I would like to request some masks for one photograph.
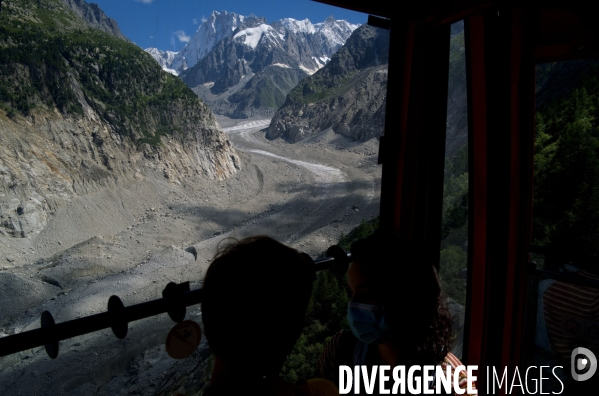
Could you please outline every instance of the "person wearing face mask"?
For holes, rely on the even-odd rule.
[[[421,259],[425,256],[412,244],[393,235],[378,231],[371,236],[355,242],[351,247],[352,261],[347,272],[348,283],[351,290],[351,299],[348,305],[348,321],[351,331],[344,330],[336,334],[325,347],[319,362],[320,376],[339,384],[339,366],[374,365],[386,365],[390,366],[435,365],[455,367],[462,364],[449,350],[453,334],[451,317],[445,303],[436,269]],[[466,383],[463,378],[461,384],[465,389]]]

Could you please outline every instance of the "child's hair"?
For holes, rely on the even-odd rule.
[[[303,328],[306,309],[311,296],[314,268],[295,250],[282,244],[267,236],[255,236],[220,248],[208,270],[204,279],[202,301],[202,313],[205,333],[212,352],[231,367],[237,366],[250,375],[270,376],[278,374],[287,356],[291,351]]]

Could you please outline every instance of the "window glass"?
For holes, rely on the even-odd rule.
[[[468,162],[466,80],[463,24],[461,20],[451,26],[448,97],[445,160],[445,168],[442,215],[442,232],[439,270],[441,283],[444,291],[448,297],[447,301],[453,318],[456,335],[452,352],[460,358],[462,349],[467,277],[468,215]]]
[[[556,269],[569,261],[592,272],[598,272],[597,259],[599,255],[599,191],[595,183],[599,178],[599,138],[597,134],[598,98],[597,68],[599,64],[594,60],[586,60],[537,65],[537,105],[535,151],[535,190],[533,214],[533,244],[539,247],[538,251],[549,251],[551,256],[538,259],[536,264],[545,269]]]
[[[599,137],[597,133],[599,64],[597,60],[579,60],[537,65],[535,154],[534,162],[533,237],[531,257],[536,269],[532,272],[529,287],[529,308],[527,330],[529,348],[525,352],[525,356],[532,364],[564,367],[556,370],[566,389],[576,389],[580,383],[574,380],[570,372],[571,355],[576,347],[585,347],[597,356],[599,352],[599,259],[599,190],[596,182],[599,177]],[[551,388],[558,392],[562,385],[552,376]]]
[[[47,309],[58,323],[103,312],[111,295],[119,296],[126,307],[159,298],[167,282],[189,282],[192,289],[201,287],[203,276],[222,240],[266,234],[315,258],[339,241],[346,249],[354,238],[366,236],[378,225],[381,169],[377,162],[378,140],[384,129],[389,32],[364,25],[368,16],[308,1],[286,2],[245,2],[153,1],[13,0],[0,3],[0,338],[39,327],[41,313]],[[109,329],[61,341],[58,358],[50,360],[41,347],[0,358],[0,393],[50,394],[195,394],[205,387],[213,364],[205,341],[188,360],[170,360],[164,349],[165,336],[174,324],[165,314],[130,323],[127,338],[119,341]],[[326,338],[345,325],[347,296],[343,276],[319,275],[308,315],[310,322],[285,368],[285,378],[293,380],[314,376],[314,361]],[[188,307],[187,318],[201,322],[200,306]]]

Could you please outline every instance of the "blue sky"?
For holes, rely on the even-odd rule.
[[[367,15],[306,0],[128,0],[85,0],[98,4],[108,16],[116,20],[123,34],[142,48],[155,47],[164,50],[180,51],[202,22],[202,18],[208,17],[213,10],[234,12],[243,15],[255,14],[266,18],[269,23],[286,17],[298,19],[308,18],[313,23],[324,21],[329,15],[333,15],[336,19],[344,19],[353,23],[366,23]]]

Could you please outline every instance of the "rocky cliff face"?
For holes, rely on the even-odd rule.
[[[163,70],[168,72],[174,75],[178,75],[178,72],[170,68],[173,63],[173,61],[178,54],[177,52],[169,51],[162,51],[155,48],[147,48],[143,51],[145,51],[153,57],[163,69]]]
[[[246,118],[257,114],[273,116],[275,110],[284,102],[286,94],[302,79],[307,75],[300,67],[298,60],[283,49],[284,36],[268,25],[262,24],[246,34],[241,34],[221,40],[208,55],[201,60],[193,67],[180,75],[183,81],[195,91],[215,112],[235,118]],[[261,35],[259,42],[253,43],[256,35]]]
[[[354,31],[343,47],[337,52],[326,66],[313,75],[300,82],[289,94],[284,104],[276,113],[271,122],[266,136],[270,139],[281,137],[290,142],[295,142],[329,128],[337,133],[352,139],[364,141],[382,135],[384,128],[388,54],[388,31],[364,25]]]
[[[313,75],[304,79],[289,93],[284,104],[275,114],[265,136],[270,139],[282,138],[293,143],[330,128],[335,132],[353,140],[364,141],[383,135],[385,117],[388,52],[388,32],[368,26],[360,26],[326,66]],[[466,85],[463,24],[452,24],[452,36],[450,42],[446,156],[452,158],[467,142],[467,114]]]
[[[213,11],[209,18],[201,24],[191,40],[173,59],[169,66],[172,69],[178,74],[195,65],[211,51],[217,43],[224,39],[233,35],[238,28],[246,28],[253,27],[266,22],[264,18],[259,18],[253,15],[246,17],[233,12],[221,11],[223,12]]]
[[[221,11],[223,12],[213,11],[211,15],[200,26],[191,39],[181,51],[175,53],[170,51],[165,51],[155,48],[150,48],[144,49],[162,66],[164,70],[177,75],[194,66],[202,59],[207,56],[214,47],[221,41],[232,36],[236,33],[241,30],[258,26],[262,24],[267,24],[265,18],[259,18],[254,15],[246,16],[240,15],[233,12]]]
[[[231,13],[214,14],[201,26],[196,36],[206,36],[204,25],[208,25],[214,28],[219,19],[226,15],[231,20],[227,26],[231,25],[226,35],[210,35],[210,52],[194,51],[196,62],[178,76],[199,95],[215,112],[235,118],[244,118],[256,115],[271,116],[284,102],[286,94],[302,79],[325,65],[333,54],[345,41],[357,26],[344,21],[338,21],[331,17],[322,23],[312,24],[309,20],[299,21],[289,18],[268,25],[265,19],[253,16],[244,17]],[[199,47],[194,43],[195,37],[182,52],[188,52],[188,47]],[[212,37],[224,37],[217,42]]]
[[[457,23],[452,25],[452,36],[450,44],[447,114],[446,137],[446,157],[451,158],[467,145],[468,127],[466,78],[465,59],[465,51],[463,29],[463,23]]]
[[[182,50],[171,57],[168,51],[163,51],[156,48],[147,48],[145,51],[151,54],[161,65],[163,69],[177,75],[194,66],[205,57],[220,41],[234,36],[242,37],[244,42],[254,48],[262,38],[262,33],[266,33],[269,28],[286,39],[279,47],[298,61],[303,71],[310,74],[323,67],[330,58],[345,42],[350,35],[359,26],[343,20],[336,20],[332,15],[323,22],[312,24],[308,19],[302,20],[287,18],[268,24],[265,18],[253,15],[245,16],[225,11],[214,11],[200,26],[190,41]],[[252,29],[261,25],[266,25],[256,30]],[[270,42],[275,45],[279,44]]]
[[[233,118],[246,118],[254,116],[272,117],[276,109],[284,103],[287,93],[301,81],[307,75],[304,71],[279,64],[266,67],[256,74],[250,73],[245,76],[241,76],[239,82],[221,95],[215,95],[211,93],[212,83],[198,85],[193,91],[209,103],[211,110],[218,114],[223,114]]]
[[[101,119],[100,115],[92,110],[84,118],[53,113],[34,111],[27,117],[6,118],[0,115],[0,137],[2,144],[0,148],[0,232],[16,237],[24,237],[42,230],[56,209],[76,197],[94,193],[131,180],[141,180],[147,177],[164,178],[174,184],[180,185],[182,181],[203,177],[223,179],[233,174],[239,165],[234,151],[225,135],[220,131],[212,117],[206,119],[204,125],[190,128],[169,138],[161,146],[152,146],[147,143],[137,145],[115,132],[111,124]],[[211,113],[204,108],[206,115]]]
[[[63,0],[66,5],[79,17],[88,23],[92,27],[113,35],[116,37],[129,41],[122,33],[117,23],[114,19],[110,18],[102,11],[96,3],[88,3],[84,0]]]
[[[307,75],[301,68],[298,60],[284,50],[285,36],[280,33],[269,25],[262,24],[256,27],[246,29],[233,36],[220,41],[211,51],[192,68],[185,71],[179,77],[199,95],[215,112],[235,118],[245,118],[256,114],[271,115],[284,101],[285,95],[303,78]]]
[[[235,173],[239,165],[235,152],[226,136],[218,126],[210,110],[177,78],[162,71],[152,58],[134,45],[97,30],[91,29],[59,0],[41,3],[22,0],[11,2],[3,7],[0,26],[0,194],[0,232],[14,237],[26,237],[43,229],[49,217],[61,206],[76,197],[97,192],[133,180],[159,177],[176,185],[194,178],[224,179]],[[67,18],[74,22],[70,24],[61,23]]]

